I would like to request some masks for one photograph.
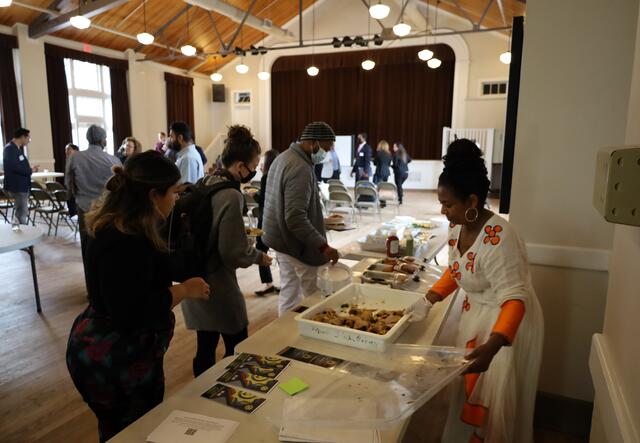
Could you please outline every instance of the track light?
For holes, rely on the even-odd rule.
[[[345,36],[342,41],[343,46],[348,47],[350,47],[354,44],[354,40],[349,37],[350,36]]]
[[[356,36],[354,39],[354,43],[359,46],[364,47],[368,46],[368,41],[367,41],[361,36]]]
[[[384,40],[379,34],[375,34],[373,39],[374,45],[379,46],[380,46],[383,44]]]
[[[332,42],[332,46],[335,48],[340,48],[342,46],[342,42],[337,37],[333,37]]]
[[[260,54],[263,55],[267,53],[268,52],[267,48],[263,47],[265,46],[261,46],[257,48]]]
[[[253,45],[250,46],[250,51],[252,55],[257,55],[259,54],[259,50]]]

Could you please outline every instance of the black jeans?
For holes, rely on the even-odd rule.
[[[259,271],[261,282],[264,284],[273,283],[273,279],[271,271],[270,266],[259,266]],[[266,254],[270,248],[262,242],[261,237],[257,237],[256,244],[255,248],[260,251]]]
[[[238,333],[230,335],[221,333],[217,331],[197,331],[197,352],[193,362],[193,368],[194,376],[197,377],[215,364],[216,359],[215,352],[221,334],[223,339],[225,347],[225,352],[224,357],[230,356],[234,354],[235,346],[248,337],[247,327],[242,330]]]
[[[400,203],[404,202],[403,201],[403,189],[402,184],[406,181],[408,177],[408,173],[395,173],[394,176],[395,183],[397,188],[398,198]]]

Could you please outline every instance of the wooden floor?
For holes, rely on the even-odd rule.
[[[28,255],[19,251],[0,255],[0,442],[53,442],[94,443],[98,441],[96,419],[76,391],[69,377],[65,362],[66,341],[73,319],[86,307],[86,293],[78,241],[66,230],[57,237],[48,237],[35,248],[43,311],[40,315],[36,313]],[[195,334],[185,329],[183,318],[178,306],[176,310],[177,323],[174,337],[165,360],[166,395],[170,395],[192,379],[191,361],[195,352]],[[257,268],[238,271],[238,278],[246,299],[250,321],[249,334],[254,333],[277,316],[277,297],[258,298],[253,293],[260,285]],[[438,214],[439,208],[434,193],[409,191],[399,213],[408,215]],[[330,243],[338,248],[371,229],[374,217],[365,215],[358,231],[331,234]],[[408,431],[406,441],[414,443],[432,441],[439,431],[424,433],[424,422],[419,422]],[[537,431],[536,441],[547,443],[581,443],[559,434]],[[121,264],[114,264],[113,272],[116,279],[120,267],[135,266],[124,258]],[[393,210],[386,210],[383,219],[393,218]],[[222,346],[218,346],[218,356],[222,355]],[[278,273],[275,269],[274,276],[277,283]]]

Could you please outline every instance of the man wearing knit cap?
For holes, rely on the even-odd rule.
[[[88,149],[78,152],[68,159],[66,170],[65,183],[67,188],[76,200],[83,261],[84,262],[88,238],[85,225],[85,213],[89,211],[93,202],[101,196],[107,181],[113,175],[112,166],[121,164],[119,159],[103,151],[107,143],[107,135],[104,129],[96,125],[92,125],[87,129],[86,137],[89,144]]]
[[[335,142],[335,133],[329,125],[323,122],[314,122],[306,125],[298,142],[294,143],[275,159],[269,170],[263,218],[263,242],[276,251],[280,272],[281,287],[278,304],[279,316],[297,305],[301,300],[317,291],[316,279],[317,275],[317,267],[331,261],[335,263],[339,259],[337,250],[327,244],[324,222],[318,187],[314,171],[314,165],[321,163]]]

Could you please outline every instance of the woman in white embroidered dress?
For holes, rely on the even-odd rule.
[[[451,143],[444,159],[444,169],[439,179],[438,196],[442,206],[442,212],[450,222],[449,239],[449,269],[427,294],[423,306],[414,306],[414,319],[424,318],[430,307],[460,287],[466,295],[456,341],[457,346],[473,349],[467,358],[473,360],[464,376],[455,382],[447,423],[442,441],[448,443],[476,442],[495,443],[531,443],[533,436],[533,413],[541,355],[544,324],[540,306],[531,283],[524,245],[513,228],[506,220],[486,209],[485,204],[489,186],[485,164],[480,150],[471,140],[461,139]]]

